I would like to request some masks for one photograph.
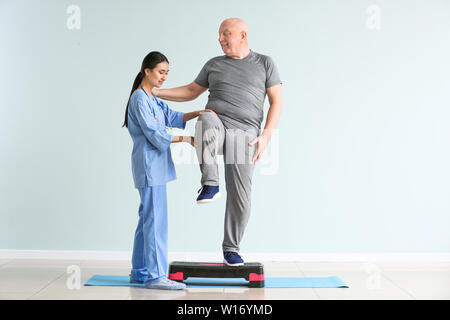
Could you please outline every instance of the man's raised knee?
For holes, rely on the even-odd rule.
[[[201,114],[200,114],[198,118],[198,121],[209,121],[218,119],[218,118],[217,114],[210,112],[205,112]]]

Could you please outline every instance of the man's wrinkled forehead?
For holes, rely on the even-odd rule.
[[[227,22],[223,22],[225,23],[222,23],[219,29],[219,34],[226,33],[224,32],[232,33],[236,30],[235,26]]]

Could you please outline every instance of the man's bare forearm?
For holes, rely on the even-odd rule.
[[[271,105],[268,111],[267,118],[263,133],[261,134],[268,136],[270,140],[273,130],[275,130],[278,124],[282,111],[282,102],[278,102]]]
[[[191,84],[170,89],[158,89],[154,88],[153,93],[158,97],[162,99],[171,101],[180,102],[190,101],[196,98],[205,91],[208,89],[199,85],[194,82],[190,83]]]
[[[279,84],[267,89],[269,100],[270,106],[268,112],[265,126],[262,134],[270,139],[272,135],[273,130],[275,130],[278,124],[282,111],[283,107],[282,96],[282,91],[281,84]]]
[[[189,101],[195,99],[195,97],[192,91],[190,90],[188,85],[184,86],[183,86],[170,89],[158,89],[154,90],[155,95],[159,98],[170,101],[180,102]]]

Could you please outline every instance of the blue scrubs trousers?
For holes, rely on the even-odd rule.
[[[156,282],[167,276],[168,266],[168,224],[167,203],[166,184],[163,185],[153,186],[145,188],[138,188],[141,201],[139,208],[139,218],[137,227],[135,233],[132,260],[132,269],[131,273],[134,279],[149,284]]]

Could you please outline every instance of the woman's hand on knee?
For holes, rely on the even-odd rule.
[[[185,142],[190,144],[194,147],[198,147],[197,146],[194,142],[194,137],[192,136],[174,136],[172,140],[172,143],[176,143]]]
[[[195,118],[199,116],[204,113],[212,113],[216,114],[213,110],[207,109],[202,109],[204,110],[199,110],[187,113],[184,113],[183,122],[186,122]]]
[[[195,145],[194,137],[192,136],[183,136],[183,142],[186,142],[190,144],[194,147],[197,147],[196,143]]]
[[[217,115],[213,110],[209,109],[206,109],[197,111],[199,116],[201,114],[204,113],[209,112]]]

